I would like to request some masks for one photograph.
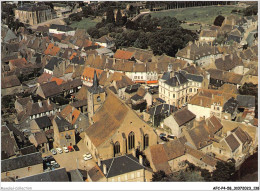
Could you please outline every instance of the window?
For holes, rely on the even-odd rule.
[[[137,172],[137,176],[138,178],[142,175],[141,174],[140,172]]]
[[[114,155],[116,155],[116,154],[120,153],[120,143],[117,141],[114,145]]]
[[[129,150],[135,147],[135,136],[134,132],[130,132],[128,136],[128,148]]]
[[[10,172],[6,172],[6,176],[10,176]]]
[[[70,135],[72,135],[72,132],[70,132]]]
[[[134,179],[134,173],[131,174],[131,179]]]
[[[28,171],[32,170],[31,169],[31,167],[28,167]]]
[[[114,182],[115,181],[113,177],[111,181]]]
[[[144,136],[144,149],[148,147],[149,145],[149,136],[150,135],[146,134]]]
[[[97,102],[100,102],[101,100],[100,96],[97,96]]]
[[[175,98],[175,94],[173,94],[173,98]]]
[[[118,177],[118,182],[121,182],[121,177]]]
[[[192,88],[191,89],[190,87],[189,92],[192,92]]]
[[[128,180],[127,173],[125,176],[125,181],[127,181]]]

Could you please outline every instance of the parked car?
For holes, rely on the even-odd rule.
[[[177,137],[173,135],[168,135],[167,138],[172,139],[177,139]]]
[[[79,149],[77,145],[74,145],[73,147],[75,151],[79,151]]]
[[[51,161],[51,163],[52,167],[57,168],[61,167],[60,166],[56,161]]]
[[[56,148],[56,150],[59,154],[63,153],[62,149],[60,148]]]
[[[161,137],[165,137],[167,135],[165,133],[161,133],[159,136],[161,139]]]
[[[55,155],[57,154],[57,151],[55,149],[51,149],[52,154]]]
[[[86,161],[92,159],[92,155],[89,153],[83,155],[83,159]]]
[[[73,152],[74,150],[72,146],[68,146],[68,148],[69,152]]]
[[[63,151],[66,153],[70,152],[69,151],[67,147],[63,147]]]
[[[170,141],[165,137],[161,137],[160,136],[161,140],[168,142],[166,141]]]

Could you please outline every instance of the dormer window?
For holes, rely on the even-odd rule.
[[[97,102],[101,102],[101,100],[100,96],[97,96]]]

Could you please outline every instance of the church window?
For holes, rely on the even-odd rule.
[[[117,141],[114,145],[114,153],[115,155],[119,153],[120,153],[120,143]]]
[[[144,148],[147,148],[149,145],[149,136],[150,135],[146,134],[144,136]]]
[[[128,146],[129,150],[135,147],[135,137],[134,132],[130,132],[128,136]]]

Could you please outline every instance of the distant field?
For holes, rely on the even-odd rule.
[[[72,23],[72,24],[69,26],[74,27],[81,29],[85,29],[87,30],[92,27],[96,27],[95,26],[99,21],[99,19],[93,19],[93,20],[90,18],[85,18],[81,20],[82,21]]]
[[[235,9],[243,9],[233,6],[211,6],[207,7],[194,7],[170,10],[166,11],[155,12],[151,13],[151,16],[154,17],[162,17],[166,16],[175,17],[179,20],[185,20],[188,22],[196,22],[204,24],[213,24],[214,20],[216,17],[217,16],[221,14],[221,15],[226,16],[230,15],[232,10]]]

